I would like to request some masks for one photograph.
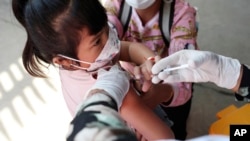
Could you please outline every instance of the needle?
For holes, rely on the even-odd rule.
[[[185,68],[188,68],[189,65],[188,64],[184,64],[176,67],[168,68],[167,68],[162,71],[166,72],[172,71]]]

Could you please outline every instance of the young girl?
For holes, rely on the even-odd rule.
[[[77,105],[81,103],[87,90],[95,83],[95,72],[100,68],[108,68],[119,60],[133,62],[138,65],[144,64],[141,68],[149,72],[153,63],[145,59],[154,56],[154,53],[143,45],[138,43],[124,42],[120,42],[116,33],[112,26],[107,23],[107,17],[104,9],[98,0],[13,0],[12,5],[15,16],[24,27],[27,32],[27,40],[22,57],[25,69],[33,76],[40,77],[46,77],[40,66],[44,62],[48,64],[57,64],[61,66],[59,70],[62,83],[62,87],[65,100],[72,113],[74,113]],[[140,99],[131,86],[123,102],[119,112],[123,118],[148,140],[152,140],[168,138],[173,138],[173,134],[163,121],[160,120]],[[166,99],[168,98],[166,94]]]

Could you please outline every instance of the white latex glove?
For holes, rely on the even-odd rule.
[[[159,83],[162,79],[165,83],[184,82],[212,82],[221,87],[229,89],[233,88],[236,84],[239,77],[241,65],[238,60],[223,56],[210,52],[206,51],[188,50],[182,50],[167,57],[162,59],[155,64],[152,69],[153,76],[152,81],[154,83]],[[168,72],[164,72],[163,69],[179,66],[184,64],[188,64],[187,68],[180,69]]]
[[[100,69],[98,72],[97,80],[96,82],[91,88],[88,92],[87,96],[93,94],[93,91],[98,90],[103,90],[117,102],[118,108],[119,109],[122,103],[123,99],[127,93],[129,89],[130,84],[130,80],[129,74],[125,71],[121,70],[120,66],[118,64],[113,66],[112,66],[109,71],[108,71],[104,69]]]

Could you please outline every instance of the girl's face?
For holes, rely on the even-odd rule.
[[[76,51],[77,59],[72,58],[64,55],[62,54],[57,54],[57,56],[53,58],[53,63],[57,64],[61,66],[65,69],[72,70],[76,70],[80,69],[84,70],[88,72],[94,72],[100,68],[107,68],[109,67],[117,61],[119,55],[120,49],[120,43],[117,34],[114,29],[114,27],[110,27],[107,24],[107,26],[103,28],[100,32],[94,35],[90,35],[88,30],[89,29],[85,28],[81,31],[81,39]]]
[[[94,62],[97,57],[98,57],[106,43],[108,39],[108,33],[109,29],[108,26],[105,26],[100,32],[94,35],[90,35],[89,32],[90,31],[86,28],[85,27],[82,31],[82,37],[79,45],[77,48],[77,56],[79,60],[89,62],[91,63]],[[84,68],[89,67],[89,64],[81,63],[79,65]]]

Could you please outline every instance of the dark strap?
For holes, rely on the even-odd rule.
[[[124,35],[127,30],[131,15],[132,11],[132,7],[128,5],[125,1],[126,0],[123,0],[120,7],[119,18],[123,27],[123,31],[122,36]]]
[[[175,0],[167,0],[169,1],[163,0],[162,4],[160,8],[159,23],[160,28],[163,38],[164,41],[166,46],[169,47],[169,44],[171,32],[172,22],[173,24],[174,12]]]
[[[172,26],[174,16],[174,12],[175,0],[163,0],[160,8],[159,23],[160,28],[164,42],[168,48],[168,46],[169,46],[171,26]],[[132,7],[128,5],[125,1],[126,0],[123,0],[120,7],[119,18],[123,27],[123,36],[127,30],[129,22],[131,17],[132,11]]]

